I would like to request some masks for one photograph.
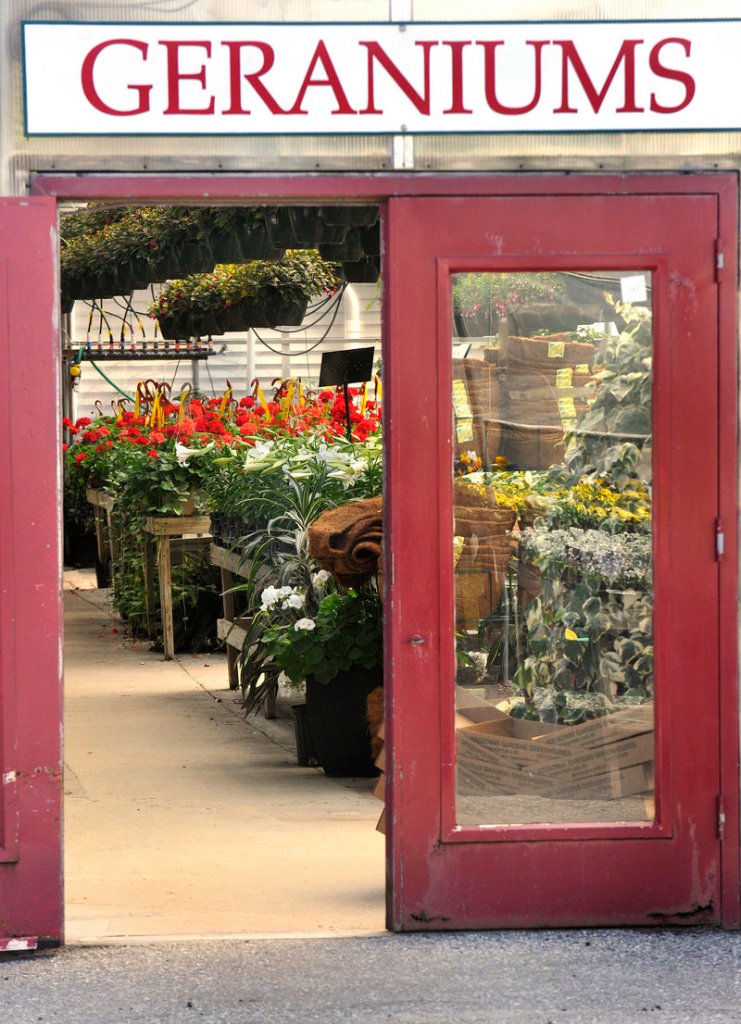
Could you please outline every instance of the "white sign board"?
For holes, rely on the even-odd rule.
[[[24,75],[27,135],[194,135],[581,132],[737,130],[741,125],[741,20],[691,21],[479,23],[269,24],[92,23],[30,22],[23,23]]]

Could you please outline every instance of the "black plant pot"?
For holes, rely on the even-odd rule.
[[[209,273],[214,269],[215,261],[212,250],[205,240],[191,239],[184,241],[177,254],[177,258],[180,269],[179,277],[184,277],[193,274]]]
[[[367,696],[382,683],[382,667],[371,669],[356,665],[340,673],[327,683],[320,683],[312,675],[306,679],[306,703],[308,723],[316,759],[327,775],[341,777],[376,777],[378,773],[371,750],[371,739],[367,717]]]
[[[293,296],[278,287],[266,286],[261,288],[258,296],[262,322],[253,325],[274,328],[278,326],[300,326],[303,321],[308,304],[308,298],[304,296]]]
[[[294,247],[295,237],[289,209],[286,207],[266,212],[265,224],[270,241],[275,249]]]
[[[292,705],[291,709],[293,715],[297,757],[297,764],[302,767],[318,765],[308,721],[307,707],[305,703]]]
[[[285,249],[273,245],[265,223],[256,222],[250,225],[245,224],[241,229],[239,235],[239,241],[245,262],[256,260],[272,260],[282,258],[285,254]]]
[[[343,241],[338,243],[319,242],[319,251],[322,258],[327,261],[356,261],[361,259],[363,255],[363,250],[361,238],[357,229],[352,228],[347,233]]]
[[[322,207],[322,216],[325,222],[330,225],[345,225],[349,227],[368,226],[375,224],[378,220],[379,210],[376,206],[341,205],[334,207]]]
[[[323,224],[321,220],[319,209],[315,207],[290,207],[289,211],[294,235],[292,247],[302,249],[314,249],[322,237],[322,230]]]
[[[209,241],[215,264],[236,264],[244,261],[244,257],[238,234],[234,231],[224,230],[218,233],[212,234]]]
[[[364,254],[371,256],[380,256],[380,224],[377,223],[372,226],[359,228],[358,230]]]
[[[376,259],[365,257],[358,261],[342,261],[342,270],[344,278],[350,283],[374,283],[378,280],[379,274],[379,270]]]
[[[218,313],[214,311],[197,311],[184,311],[167,315],[163,314],[157,318],[163,339],[176,341],[190,338],[224,334],[224,312]]]

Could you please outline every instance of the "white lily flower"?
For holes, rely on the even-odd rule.
[[[212,441],[202,447],[196,448],[190,448],[176,441],[175,448],[175,453],[178,464],[182,465],[186,464],[189,459],[193,457],[198,457],[204,455],[215,446],[215,442]]]

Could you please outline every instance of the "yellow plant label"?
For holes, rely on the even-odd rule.
[[[473,440],[473,416],[466,390],[465,381],[457,379],[453,381],[452,390],[453,406],[455,418],[456,438],[458,443],[463,444]]]
[[[572,420],[576,418],[576,412],[575,403],[573,397],[566,397],[558,399],[558,405],[560,417],[562,421],[568,420]]]
[[[565,351],[565,343],[562,341],[550,341],[548,344],[548,358],[563,358]]]
[[[556,372],[556,388],[568,388],[572,386],[573,376],[573,372],[571,367],[559,369]]]

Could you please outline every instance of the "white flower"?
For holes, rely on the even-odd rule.
[[[303,607],[305,600],[304,594],[296,593],[292,593],[282,602],[282,608],[287,609],[291,608],[296,609]]]
[[[329,571],[322,569],[311,575],[311,579],[312,585],[316,588],[320,588],[325,585],[330,577]]]
[[[269,586],[262,591],[261,598],[261,606],[262,610],[269,610],[281,601],[290,597],[293,593],[293,588],[286,586],[278,588],[273,586]]]
[[[189,459],[193,457],[198,457],[204,455],[215,446],[215,442],[212,441],[200,448],[194,449],[188,447],[176,441],[175,448],[176,459],[179,465],[185,465]]]
[[[310,631],[314,629],[316,625],[313,619],[307,618],[300,618],[294,625],[294,631]]]

